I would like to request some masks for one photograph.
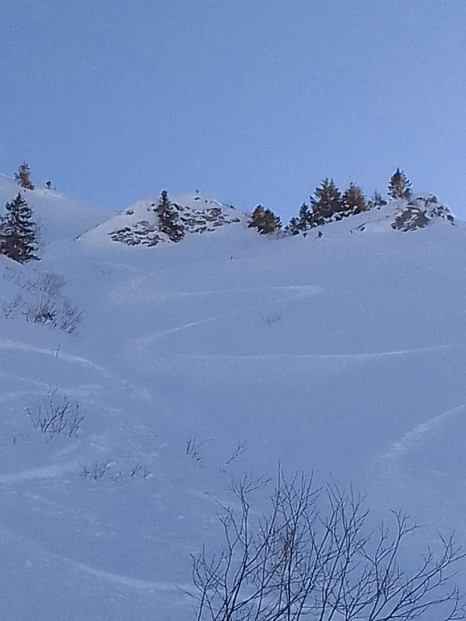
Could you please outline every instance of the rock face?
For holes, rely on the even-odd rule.
[[[185,234],[199,234],[212,232],[220,227],[243,221],[242,216],[231,207],[226,206],[214,200],[205,198],[196,193],[172,200],[171,205],[178,213],[178,217]],[[118,226],[107,233],[112,240],[132,246],[141,245],[152,246],[169,241],[168,237],[159,231],[155,202],[142,201],[134,206],[125,210],[118,217]]]
[[[439,203],[435,195],[430,194],[426,196],[417,196],[410,199],[407,203],[403,202],[394,213],[394,220],[390,223],[393,229],[401,231],[411,231],[425,227],[432,221],[436,219],[446,220],[454,225],[454,217],[448,207]]]

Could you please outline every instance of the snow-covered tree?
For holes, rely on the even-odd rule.
[[[158,216],[159,224],[158,224],[160,232],[166,234],[171,241],[176,242],[180,241],[184,236],[184,228],[179,218],[177,210],[172,205],[168,197],[167,191],[163,190],[160,197],[159,201],[155,210]]]
[[[403,199],[409,199],[412,194],[411,188],[411,184],[404,172],[398,167],[394,174],[392,176],[389,182],[388,189],[388,196],[394,200]]]
[[[0,220],[0,253],[20,263],[24,263],[32,259],[38,259],[35,253],[37,250],[37,227],[33,219],[33,213],[31,208],[26,201],[22,197],[20,192],[13,201],[6,204],[5,207],[7,214]]]
[[[18,170],[15,174],[15,179],[20,187],[31,190],[35,189],[32,183],[30,179],[30,171],[29,166],[27,162],[23,162],[20,166]]]

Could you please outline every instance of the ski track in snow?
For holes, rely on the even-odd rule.
[[[67,362],[75,363],[90,367],[109,377],[112,375],[108,370],[85,358],[65,353],[59,349],[55,350],[29,345],[24,343],[12,341],[5,339],[0,339],[0,349],[9,350],[18,350],[31,353],[36,353],[51,356],[59,360],[63,360]]]
[[[161,591],[172,591],[179,592],[180,590],[188,590],[189,586],[190,585],[182,586],[171,583],[161,582],[154,582],[138,579],[123,575],[96,569],[90,566],[61,557],[64,560],[71,563],[75,567],[98,578],[102,578],[111,582],[117,584],[138,589]]]
[[[43,388],[49,388],[49,384],[35,380],[29,377],[25,377],[6,373],[0,373],[0,378],[5,378],[5,379],[18,381],[34,385]],[[17,395],[19,393],[15,392],[13,393],[3,393],[3,396]]]
[[[396,464],[402,458],[408,454],[419,445],[420,442],[448,419],[454,417],[461,412],[466,412],[466,404],[463,404],[439,414],[418,425],[404,435],[400,441],[394,443],[382,458],[386,462],[390,464]]]
[[[120,377],[108,369],[97,364],[86,358],[66,353],[60,349],[54,350],[30,345],[5,339],[0,339],[0,349],[9,350],[13,351],[17,350],[25,352],[41,354],[55,358],[58,362],[63,361],[74,364],[78,364],[92,369],[98,372],[106,378],[118,381],[120,385],[135,390],[137,394],[146,400],[150,398],[150,393],[144,388]],[[33,380],[0,373],[0,377],[4,376],[31,382],[39,386],[45,386],[49,387],[49,384]]]
[[[254,293],[272,291],[286,291],[293,294],[282,299],[295,299],[299,297],[318,294],[324,291],[323,287],[315,285],[275,285],[277,286],[254,287],[250,287],[227,289],[199,290],[195,291],[154,291],[155,297],[193,297],[200,296],[219,295],[245,293]],[[125,297],[128,298],[127,291],[125,291]]]
[[[154,357],[175,357],[191,359],[213,359],[226,360],[230,359],[247,360],[287,359],[333,360],[367,360],[408,355],[413,355],[421,353],[440,351],[445,351],[454,348],[458,344],[449,344],[420,348],[416,348],[381,352],[365,353],[343,354],[294,354],[288,353],[266,354],[223,355],[221,354],[195,354],[164,352],[154,352]],[[146,338],[150,338],[166,335],[159,333]],[[204,321],[199,321],[184,327],[191,327]]]
[[[58,561],[81,572],[109,582],[134,589],[150,591],[169,591],[180,593],[180,590],[188,592],[193,586],[189,584],[178,584],[167,582],[142,580],[129,576],[97,569],[94,567],[79,562],[49,550],[36,541],[27,537],[27,545],[29,550],[34,549],[36,553],[46,559]],[[8,539],[22,544],[26,543],[23,535],[3,526],[1,528],[1,535],[3,540]]]
[[[259,307],[258,303],[253,305],[245,307],[243,307],[237,310],[222,313],[184,324],[145,336],[136,340],[136,347],[140,350],[150,346],[155,341],[182,331],[228,317],[249,312]],[[279,304],[280,303],[289,299],[290,298],[279,298],[273,302]]]
[[[15,483],[27,480],[51,478],[55,478],[77,469],[78,463],[74,461],[59,465],[51,465],[39,467],[19,472],[7,474],[0,474],[0,483]]]
[[[151,291],[150,287],[143,284],[147,276],[128,282],[125,282],[123,287],[119,286],[110,293],[110,297],[113,302],[124,303],[134,302],[134,298],[128,295],[128,288],[131,288],[138,296],[142,296],[145,301],[154,300],[168,300],[174,298],[190,298],[234,294],[251,293],[256,294],[259,292],[285,292],[289,294],[285,297],[279,298],[276,302],[295,300],[301,297],[312,296],[318,295],[324,291],[323,287],[315,285],[275,285],[259,287],[249,287],[225,289],[213,289],[189,291],[177,291],[159,290]]]

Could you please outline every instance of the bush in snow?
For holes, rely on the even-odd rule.
[[[77,437],[79,429],[84,417],[80,413],[79,403],[70,399],[66,394],[59,395],[57,389],[51,389],[48,392],[41,405],[34,412],[28,407],[27,412],[33,424],[34,428],[51,438],[56,435],[61,434],[70,437]]]
[[[320,491],[304,476],[288,480],[280,474],[271,502],[270,514],[261,517],[251,504],[251,495],[258,485],[245,478],[231,487],[235,497],[235,509],[221,505],[220,520],[224,536],[224,548],[210,557],[205,550],[192,557],[194,592],[188,593],[197,600],[196,621],[302,621],[309,619],[327,621],[331,619],[382,621],[392,620],[407,621],[424,616],[441,621],[466,618],[458,588],[452,583],[457,563],[466,556],[452,538],[440,540],[438,556],[428,548],[411,570],[404,570],[400,561],[405,541],[417,527],[402,513],[393,513],[393,530],[382,524],[375,530],[368,525],[368,514],[361,499],[352,492],[346,493],[331,485],[327,487],[324,502]]]
[[[4,274],[4,279],[9,280],[18,286],[20,292],[11,300],[2,304],[3,311],[6,318],[20,314],[29,322],[51,325],[71,334],[76,330],[82,320],[82,313],[67,297],[62,294],[62,290],[66,282],[62,276],[52,272],[45,272],[34,278],[26,278],[23,274],[8,270]]]

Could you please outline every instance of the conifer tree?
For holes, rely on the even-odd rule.
[[[321,183],[320,187],[317,187],[314,193],[314,197],[311,197],[312,211],[312,224],[314,225],[323,224],[327,219],[343,210],[343,206],[342,197],[340,192],[332,179],[325,178]]]
[[[297,235],[302,232],[304,232],[310,228],[311,228],[311,212],[309,206],[305,203],[303,203],[300,208],[299,213],[297,217],[292,217],[289,222],[286,228],[287,232],[293,235]]]
[[[31,208],[23,198],[19,192],[17,196],[13,201],[6,204],[5,208],[7,212],[6,216],[1,219],[0,226],[0,253],[20,263],[24,263],[32,259],[38,258],[35,254],[37,247],[37,227],[33,219],[33,213]]]
[[[155,210],[158,216],[159,224],[159,231],[167,235],[171,241],[176,242],[180,241],[184,236],[184,228],[179,219],[178,212],[172,205],[168,197],[167,191],[163,190],[160,197],[159,201]]]
[[[260,234],[269,234],[277,232],[281,227],[281,222],[279,216],[277,216],[269,209],[265,209],[262,205],[258,205],[254,210],[248,222],[248,227],[257,229]]]
[[[300,208],[298,216],[298,230],[303,232],[310,228],[310,220],[311,212],[309,206],[305,203],[303,203]]]
[[[408,199],[412,196],[411,186],[410,182],[402,170],[398,167],[394,174],[392,176],[389,183],[388,188],[388,196],[394,200],[403,199]]]
[[[300,231],[298,227],[299,221],[297,217],[293,216],[289,221],[288,225],[285,228],[285,232],[294,236],[294,235],[298,235]]]
[[[383,206],[387,204],[387,201],[383,197],[380,192],[379,193],[376,189],[368,202],[369,208],[371,208]]]
[[[15,174],[15,179],[20,187],[31,190],[34,190],[34,186],[30,179],[30,171],[29,166],[27,162],[23,162],[20,166],[18,170]]]
[[[368,205],[363,193],[360,187],[351,182],[349,186],[345,191],[342,197],[343,209],[353,214],[358,214],[368,209]]]

